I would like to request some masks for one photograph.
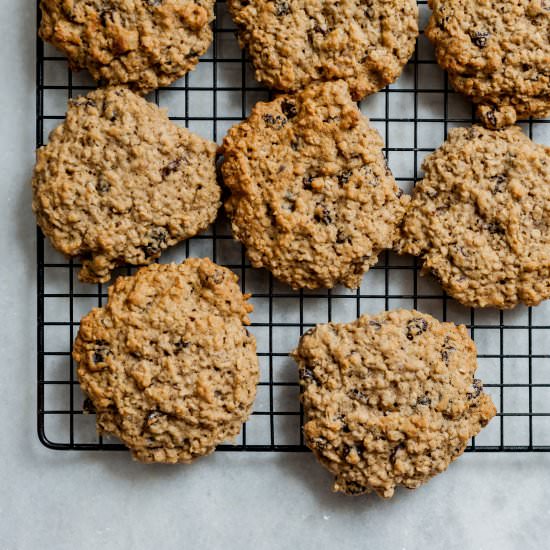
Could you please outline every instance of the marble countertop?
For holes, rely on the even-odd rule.
[[[392,549],[538,549],[547,547],[550,533],[550,454],[466,454],[446,472],[415,492],[400,491],[391,502],[372,497],[353,499],[330,493],[330,476],[317,466],[311,454],[218,453],[185,467],[142,466],[131,461],[128,453],[62,453],[46,450],[38,441],[35,428],[36,401],[35,372],[36,356],[35,223],[31,212],[29,178],[33,162],[35,97],[34,90],[34,0],[1,0],[0,28],[2,45],[0,95],[1,181],[0,224],[1,263],[0,267],[2,328],[0,332],[1,377],[0,384],[0,550],[69,549],[164,549],[197,548],[256,550],[277,548]]]

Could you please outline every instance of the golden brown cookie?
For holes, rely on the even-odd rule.
[[[97,90],[71,101],[64,123],[51,133],[49,143],[38,151],[33,180],[33,207],[38,223],[55,248],[68,256],[81,256],[83,265],[78,277],[85,282],[107,282],[112,269],[126,263],[136,265],[151,263],[164,249],[196,234],[215,220],[220,203],[221,191],[217,183],[215,161],[216,145],[170,122],[165,112],[127,89],[117,87]]]
[[[451,85],[479,105],[478,114],[486,126],[495,128],[514,123],[518,119],[547,116],[550,112],[550,5],[547,0],[517,0],[513,1],[479,0],[429,0],[433,13],[424,34],[435,44],[438,63],[448,71]]]
[[[397,186],[382,153],[383,141],[352,101],[344,80],[313,85],[294,96],[284,95],[269,103],[258,103],[247,120],[232,128],[224,140],[222,174],[232,194],[225,205],[231,221],[234,236],[245,245],[252,265],[269,269],[277,278],[295,288],[332,287],[340,282],[352,288],[359,286],[363,273],[376,263],[378,254],[392,245],[407,201]]]
[[[490,397],[482,392],[481,381],[473,378],[476,368],[476,348],[464,327],[438,321],[429,315],[414,311],[396,310],[371,316],[366,315],[349,324],[322,324],[307,332],[292,355],[299,367],[305,418],[304,434],[306,442],[322,465],[335,475],[334,490],[351,495],[358,495],[374,491],[386,498],[393,496],[396,486],[402,486],[413,489],[447,469],[450,463],[463,453],[470,438],[478,433],[497,412]]]
[[[214,18],[214,0],[41,0],[40,5],[42,15],[39,33],[42,39],[51,43],[66,55],[73,70],[86,68],[96,80],[103,84],[127,84],[134,90],[144,93],[158,87],[169,85],[195,67],[201,55],[206,52],[212,40],[210,24]]]
[[[205,259],[192,258],[182,264],[154,265],[141,269],[133,276],[119,278],[109,289],[109,299],[106,307],[94,309],[82,320],[72,355],[78,364],[78,375],[81,386],[95,407],[99,432],[117,436],[129,447],[135,459],[144,462],[186,463],[213,451],[217,445],[236,436],[251,411],[259,375],[255,341],[243,325],[249,324],[248,314],[252,309],[239,289],[236,274]]]
[[[418,29],[418,8],[415,0],[344,0],[336,2],[329,0],[229,0],[228,7],[237,26],[240,45],[247,48],[253,64],[256,78],[267,85],[284,91],[296,91],[314,82],[341,79],[347,80],[353,98],[358,100],[381,89],[397,79],[414,50]]]
[[[515,126],[499,130],[489,130],[479,126],[451,130],[447,141],[434,153],[426,158],[423,165],[425,176],[416,186],[403,223],[399,251],[420,256],[423,262],[423,270],[432,272],[448,294],[467,306],[511,308],[521,302],[533,306],[550,296],[550,148],[535,144]]]

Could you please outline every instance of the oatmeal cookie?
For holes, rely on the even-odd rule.
[[[326,0],[228,0],[228,7],[238,28],[238,36],[241,47],[247,48],[253,64],[256,78],[267,85],[284,91],[296,91],[313,82],[341,79],[347,80],[353,99],[358,100],[383,88],[397,79],[414,50],[418,29],[418,11],[416,0],[344,0],[338,1]]]
[[[80,385],[95,407],[98,432],[117,436],[129,447],[135,459],[143,462],[186,463],[213,451],[217,445],[235,437],[251,411],[259,375],[255,341],[243,325],[249,324],[247,315],[252,309],[239,289],[236,274],[205,259],[192,258],[181,264],[155,264],[141,269],[133,276],[119,278],[109,289],[109,299],[106,307],[93,309],[82,321],[72,354],[78,365]]]
[[[220,205],[221,190],[216,179],[216,145],[170,122],[165,112],[127,89],[116,87],[97,90],[71,101],[65,122],[51,133],[49,143],[38,151],[33,180],[33,207],[38,223],[55,248],[68,256],[81,256],[83,265],[78,277],[84,282],[107,282],[112,269],[125,263],[138,265],[151,263],[166,248],[194,235],[208,226],[215,218]]]
[[[407,200],[398,188],[382,154],[383,141],[352,101],[344,80],[313,85],[294,96],[284,95],[269,103],[258,103],[247,120],[232,128],[224,140],[222,174],[232,194],[225,205],[232,224],[234,236],[245,245],[252,265],[269,269],[277,278],[295,288],[332,287],[339,282],[353,288],[359,286],[363,273],[376,263],[378,254],[383,250],[392,246]]]
[[[423,165],[425,176],[416,186],[402,228],[398,251],[420,256],[423,262],[423,270],[432,272],[448,294],[467,306],[511,308],[521,302],[533,306],[550,296],[550,148],[534,143],[516,126],[495,130],[474,126],[451,130],[447,141],[437,151],[426,158]]]
[[[335,475],[334,490],[351,495],[359,495],[373,491],[386,498],[393,496],[396,486],[415,489],[434,476],[446,470],[450,463],[463,453],[470,438],[478,433],[497,412],[490,397],[483,393],[481,381],[474,378],[476,367],[476,348],[464,327],[438,321],[429,315],[414,311],[396,310],[371,316],[366,315],[349,324],[322,324],[307,332],[292,355],[298,364],[305,417],[304,433],[306,442],[322,465]]]
[[[424,34],[435,44],[437,62],[448,71],[451,85],[479,105],[478,114],[486,126],[495,128],[514,123],[516,119],[547,116],[550,112],[550,2],[546,0],[517,0],[513,1],[479,0],[429,0],[433,13]]]
[[[39,33],[42,39],[52,44],[65,54],[73,70],[86,68],[96,80],[103,84],[126,84],[136,91],[144,93],[158,87],[168,85],[183,76],[197,64],[200,56],[207,50],[212,40],[212,32],[210,25],[214,18],[214,0],[41,0],[40,4],[42,15]]]

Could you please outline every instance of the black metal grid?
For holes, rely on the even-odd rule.
[[[467,449],[471,451],[550,451],[550,303],[534,308],[517,308],[510,312],[467,310],[443,294],[438,285],[428,278],[420,278],[416,260],[385,253],[355,292],[340,287],[329,291],[292,291],[261,270],[252,270],[240,245],[232,240],[227,223],[222,218],[210,230],[165,253],[161,261],[177,261],[189,256],[205,255],[237,272],[244,292],[252,292],[255,309],[251,330],[257,337],[262,376],[254,412],[235,445],[221,445],[221,450],[244,451],[304,451],[296,369],[287,355],[301,333],[320,321],[349,321],[363,313],[398,307],[413,307],[434,314],[438,319],[466,323],[479,348],[479,374],[498,407],[498,415]],[[116,450],[125,448],[115,441],[96,435],[94,415],[83,414],[83,397],[79,389],[70,352],[80,319],[91,307],[103,305],[107,295],[107,285],[82,285],[76,276],[79,264],[56,253],[38,230],[37,242],[38,322],[38,435],[43,445],[55,450]],[[431,47],[421,34],[414,55],[398,82],[362,102],[361,107],[385,138],[387,160],[401,186],[408,191],[419,177],[422,158],[442,143],[450,127],[470,124],[474,119],[472,106],[450,89],[445,74],[435,64]],[[171,87],[158,90],[149,97],[159,105],[168,107],[172,119],[207,137],[220,141],[228,127],[245,117],[254,103],[271,95],[253,80],[245,55],[238,50],[233,27],[223,2],[218,0],[214,43],[195,70]],[[62,120],[67,98],[85,93],[95,85],[85,74],[72,74],[60,54],[37,40],[37,147],[47,142],[47,133]],[[523,122],[528,135],[539,142],[550,141],[549,120]],[[426,1],[419,1],[422,28],[428,16]],[[119,272],[130,273],[135,270],[128,268]]]

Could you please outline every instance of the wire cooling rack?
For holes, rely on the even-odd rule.
[[[189,256],[207,256],[238,273],[243,291],[253,293],[252,331],[257,338],[261,375],[255,409],[235,445],[222,445],[219,449],[238,451],[303,451],[297,370],[287,355],[304,331],[320,321],[350,321],[363,313],[399,307],[420,309],[441,319],[468,325],[480,353],[478,374],[497,405],[498,415],[467,449],[471,451],[550,451],[550,301],[535,308],[518,307],[512,311],[468,310],[447,297],[432,279],[420,277],[415,259],[385,253],[366,276],[357,292],[339,287],[330,291],[294,292],[271,277],[267,272],[250,268],[241,245],[232,239],[227,222],[222,218],[212,229],[163,254],[162,262],[179,261]],[[38,314],[38,432],[41,443],[54,450],[115,450],[125,448],[115,440],[95,434],[95,416],[87,413],[70,354],[81,316],[106,302],[107,285],[84,285],[76,279],[79,264],[56,253],[38,230],[37,248]],[[472,106],[449,88],[445,74],[434,62],[432,47],[421,34],[414,55],[398,82],[361,102],[361,108],[385,139],[388,162],[401,187],[408,192],[420,176],[422,158],[441,144],[451,127],[470,125],[474,119]],[[172,119],[203,136],[220,142],[229,127],[246,117],[255,102],[271,97],[268,92],[254,81],[246,56],[238,48],[232,23],[223,2],[217,2],[214,44],[195,70],[169,88],[158,90],[148,98],[169,110]],[[71,73],[59,52],[37,40],[37,147],[46,143],[49,132],[63,120],[68,98],[84,94],[95,85],[85,73]],[[550,120],[523,122],[526,133],[541,144],[550,142]],[[419,1],[422,29],[430,15],[425,1]],[[124,274],[135,271],[129,267],[118,272]]]

